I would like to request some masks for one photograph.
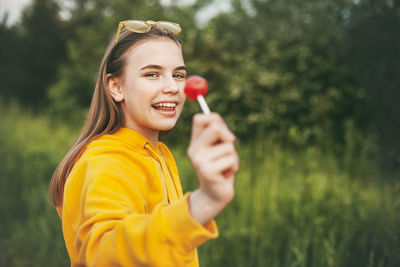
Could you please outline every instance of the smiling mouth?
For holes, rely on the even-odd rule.
[[[157,110],[162,111],[175,111],[177,104],[176,102],[158,102],[160,103],[153,104],[152,107]]]

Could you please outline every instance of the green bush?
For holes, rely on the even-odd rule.
[[[308,147],[298,151],[286,151],[268,139],[244,145],[239,144],[239,151],[241,162],[241,169],[236,179],[236,196],[233,203],[216,219],[221,233],[219,238],[206,244],[198,250],[202,266],[389,266],[398,266],[400,262],[400,230],[398,226],[400,222],[400,182],[390,182],[377,176],[376,164],[365,155],[367,148],[363,147],[349,126],[348,135],[353,136],[352,141],[345,150],[346,158],[335,158],[336,153],[330,153],[316,147]],[[178,151],[178,162],[183,183],[187,189],[194,189],[196,184],[193,172],[187,159],[183,159],[184,151]],[[370,146],[370,141],[367,137],[365,145]]]
[[[379,178],[373,162],[366,156],[360,156],[359,151],[365,151],[361,142],[362,138],[349,125],[347,138],[352,141],[343,158],[336,158],[334,153],[314,147],[292,150],[283,149],[271,140],[259,138],[258,142],[237,144],[242,164],[236,183],[236,197],[229,207],[217,218],[220,234],[219,238],[206,244],[199,249],[201,266],[388,266],[400,266],[400,181]],[[2,116],[0,126],[0,199],[1,224],[0,229],[0,266],[67,266],[69,262],[62,236],[60,221],[55,210],[48,202],[47,189],[51,174],[78,134],[78,130],[53,125],[46,115],[28,115],[15,105],[1,105],[0,110]],[[185,145],[174,146],[173,151],[180,170],[184,191],[196,189],[197,181],[186,155]],[[370,146],[372,141],[366,141],[366,146]]]
[[[266,140],[240,149],[241,170],[237,177],[235,199],[229,208],[217,218],[220,231],[220,237],[201,248],[199,253],[203,266],[357,266],[400,266],[400,230],[398,226],[400,222],[400,181],[393,184],[385,183],[372,177],[350,177],[338,167],[340,161],[329,155],[323,155],[317,148],[309,148],[299,153],[285,151]],[[354,164],[367,164],[354,159]]]
[[[71,144],[74,134],[69,129],[60,127],[56,128],[52,127],[45,116],[34,117],[22,113],[16,105],[0,108],[2,115],[0,127],[0,160],[2,164],[0,171],[0,210],[2,215],[0,231],[0,266],[66,266],[67,256],[62,237],[60,221],[55,210],[49,203],[47,191],[51,175],[63,155]]]

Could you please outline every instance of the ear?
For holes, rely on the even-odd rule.
[[[121,81],[117,77],[113,77],[111,74],[107,74],[106,79],[107,77],[107,84],[109,92],[112,97],[116,102],[120,102],[124,100],[124,96],[123,91],[121,87]]]

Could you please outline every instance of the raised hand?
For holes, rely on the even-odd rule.
[[[188,155],[199,180],[199,188],[192,193],[189,199],[189,203],[192,216],[200,223],[205,224],[219,214],[232,200],[234,196],[234,183],[235,175],[239,168],[239,161],[237,153],[234,146],[235,138],[220,115],[213,113],[209,115],[201,114],[194,115],[191,140],[188,150]]]

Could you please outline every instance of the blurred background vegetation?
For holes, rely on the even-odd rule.
[[[96,71],[108,42],[116,31],[119,21],[127,19],[164,20],[178,22],[183,28],[182,36],[185,61],[190,74],[200,74],[208,79],[210,90],[207,100],[211,109],[221,113],[237,136],[242,169],[237,178],[237,196],[227,210],[217,218],[221,234],[220,238],[199,248],[201,266],[400,266],[400,0],[227,0],[229,8],[218,13],[212,10],[223,1],[211,0],[121,0],[115,1],[93,0],[33,0],[24,10],[18,22],[9,25],[7,14],[0,14],[0,219],[0,266],[67,266],[69,262],[63,242],[60,222],[47,197],[47,187],[53,171],[77,136],[85,119],[93,90]],[[188,143],[192,115],[200,110],[196,103],[187,102],[180,123],[166,139],[176,156],[185,190],[195,189],[197,183],[184,152]]]

